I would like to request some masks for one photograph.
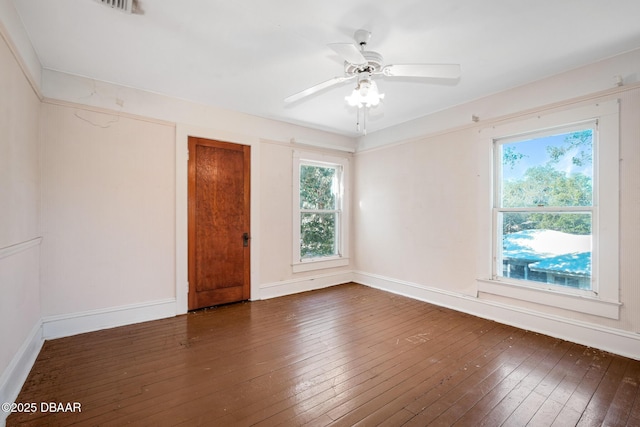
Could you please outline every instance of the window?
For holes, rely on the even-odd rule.
[[[346,159],[309,153],[296,153],[294,155],[294,238],[293,261],[294,271],[303,271],[347,265],[346,248],[346,235],[347,213],[345,199],[345,186],[348,164]]]
[[[532,285],[543,283],[569,289],[593,291],[591,267],[594,217],[594,184],[593,161],[596,132],[596,122],[588,122],[569,127],[509,138],[494,140],[496,179],[494,202],[496,250],[495,277],[530,281]]]
[[[570,109],[558,110],[523,119],[516,119],[481,129],[479,142],[485,150],[493,152],[492,163],[487,161],[491,156],[478,159],[493,178],[478,183],[480,194],[491,195],[491,208],[477,218],[487,254],[479,253],[479,265],[478,292],[532,303],[610,318],[619,318],[619,228],[619,107],[617,99]]]
[[[340,256],[339,231],[341,219],[341,211],[340,184],[342,172],[341,166],[324,164],[300,163],[300,259],[310,259],[336,256]]]

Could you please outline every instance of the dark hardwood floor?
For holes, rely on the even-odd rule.
[[[275,425],[402,426],[450,425],[525,426],[640,426],[640,362],[355,284],[346,285],[269,300],[221,306],[173,318],[90,333],[46,342],[16,402],[80,403],[82,412],[41,412],[10,415],[6,425],[98,425],[102,426],[141,425],[271,426]]]

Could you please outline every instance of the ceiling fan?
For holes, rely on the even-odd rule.
[[[384,96],[378,92],[376,83],[372,79],[381,76],[394,78],[400,77],[427,78],[441,80],[454,80],[460,77],[461,69],[459,64],[408,64],[384,65],[382,55],[373,51],[367,51],[366,47],[371,37],[371,33],[363,28],[355,32],[354,37],[356,44],[348,43],[335,43],[327,45],[344,59],[344,76],[339,76],[313,86],[285,98],[284,103],[292,103],[311,95],[334,86],[353,80],[357,82],[356,87],[352,95],[345,98],[350,105],[361,107],[369,107],[377,105]]]

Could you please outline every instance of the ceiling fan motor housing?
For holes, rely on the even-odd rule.
[[[348,76],[356,75],[365,72],[372,74],[380,72],[382,68],[383,63],[383,59],[382,55],[376,52],[370,51],[363,51],[362,54],[368,62],[363,65],[355,65],[345,61],[345,74]]]

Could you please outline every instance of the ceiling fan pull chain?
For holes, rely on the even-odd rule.
[[[369,107],[365,106],[364,108],[363,106],[363,135],[366,135],[366,123],[367,111]]]

